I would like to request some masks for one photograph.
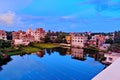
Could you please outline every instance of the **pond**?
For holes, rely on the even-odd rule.
[[[34,54],[16,55],[12,56],[3,61],[0,62],[0,80],[90,80],[105,68],[105,65],[101,64],[99,61],[101,57],[101,55],[98,55],[85,53],[83,49],[71,48],[73,49],[67,48],[69,49],[54,48],[56,49],[51,49],[43,50],[42,52],[32,53]]]

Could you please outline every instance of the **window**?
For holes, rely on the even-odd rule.
[[[111,61],[112,61],[112,58],[111,57],[107,58]]]

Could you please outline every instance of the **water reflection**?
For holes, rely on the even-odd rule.
[[[85,51],[85,50],[77,48],[64,48],[58,47],[60,48],[55,48],[42,50],[39,52],[34,53],[38,56],[38,57],[43,58],[45,54],[46,54],[50,55],[56,53],[54,52],[58,52],[60,56],[64,56],[69,55],[71,56],[71,59],[73,59],[81,61],[85,61],[87,58],[86,57],[88,56],[92,58],[94,58],[95,61],[99,61],[102,62],[102,58],[105,56],[103,54],[99,54],[94,52],[93,51],[88,53],[86,52]],[[5,65],[12,60],[11,57],[7,57],[9,58],[1,59],[0,60],[0,70],[2,70],[2,66]],[[20,54],[20,55],[22,58],[25,54]],[[29,55],[31,54],[26,54],[28,55]]]
[[[89,52],[91,51],[85,51],[84,49],[74,48],[64,48],[58,47],[60,48],[46,49],[46,52],[50,55],[55,52],[56,52],[60,53],[58,54],[62,56],[69,55],[71,55],[71,58],[74,59],[82,61],[86,60],[87,55],[88,56],[94,58],[95,61],[100,61],[101,62],[104,57],[104,54],[100,54],[93,51]]]
[[[83,49],[75,48],[55,48],[51,49],[48,49],[42,50],[39,52],[38,52],[31,54],[25,54],[15,56],[11,56],[5,59],[1,60],[0,61],[1,62],[0,67],[1,70],[0,75],[0,80],[49,80],[67,80],[65,79],[72,80],[90,80],[101,71],[102,71],[105,66],[102,64],[98,62],[100,60],[101,56],[101,54],[93,53],[86,53]],[[4,77],[5,74],[8,77]],[[9,64],[6,63],[10,62],[9,63]],[[98,61],[95,61],[96,60]],[[6,66],[3,66],[4,65]]]
[[[36,52],[36,55],[41,58],[44,57],[45,53],[45,50],[41,50],[43,51]]]
[[[13,59],[10,57],[6,57],[8,58],[0,58],[0,72],[2,69],[3,71],[2,66],[5,65]]]
[[[71,50],[71,55],[73,59],[84,60],[82,61],[86,60],[86,54],[82,51],[85,51],[83,49],[73,48]]]

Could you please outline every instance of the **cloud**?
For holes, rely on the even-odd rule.
[[[9,12],[0,14],[0,23],[2,24],[13,25],[14,23],[15,18],[16,16],[14,15],[16,14],[10,11]]]

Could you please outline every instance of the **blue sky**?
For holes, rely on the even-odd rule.
[[[99,32],[109,32],[117,30],[120,30],[120,0],[78,0],[10,0],[0,0],[0,29],[6,30],[9,31],[18,30],[20,29],[25,31],[27,28],[31,28],[34,29],[38,27],[42,27],[43,28],[47,31],[47,30],[60,31],[60,30],[68,32],[82,32],[86,31]]]

